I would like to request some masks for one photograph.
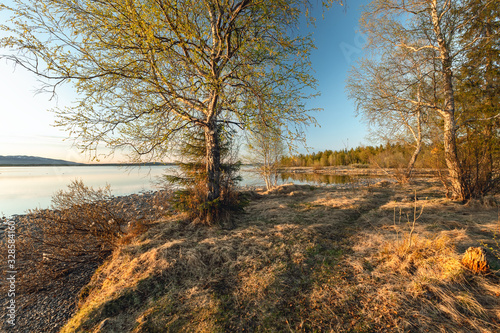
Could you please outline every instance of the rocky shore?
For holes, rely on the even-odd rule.
[[[5,258],[2,264],[2,281],[0,293],[0,303],[1,311],[0,332],[8,332],[31,333],[36,332],[53,333],[58,332],[77,309],[79,291],[88,283],[99,263],[94,262],[84,263],[73,269],[63,273],[55,279],[46,283],[43,287],[32,290],[24,287],[16,289],[14,298],[8,296],[8,291],[4,283],[8,269]],[[123,216],[131,220],[153,220],[158,218],[162,215],[168,214],[169,208],[166,202],[169,191],[158,191],[114,197],[110,200],[113,208]],[[10,303],[11,299],[15,299],[15,326],[10,325],[7,321],[7,307]],[[0,225],[0,245],[4,250],[7,244],[4,236],[7,225],[3,221]],[[23,223],[24,215],[16,215],[8,219],[17,225]]]

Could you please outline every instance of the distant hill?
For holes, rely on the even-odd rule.
[[[33,156],[0,156],[0,166],[13,166],[36,165],[83,165],[79,163],[62,160],[46,158]]]

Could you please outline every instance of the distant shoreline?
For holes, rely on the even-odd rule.
[[[30,167],[63,166],[67,167],[90,166],[145,166],[167,166],[178,165],[175,163],[150,162],[152,163],[114,163],[92,164],[79,163],[63,164],[65,163],[57,164],[46,164],[40,163],[42,164],[0,164],[0,167]]]
[[[29,167],[52,166],[65,166],[69,167],[88,166],[175,166],[179,165],[178,163],[168,162],[150,162],[146,163],[101,163],[103,164],[95,163],[79,163],[63,164],[65,163],[57,164],[42,164],[44,163],[36,164],[0,164],[0,167]],[[242,164],[242,166],[255,166],[252,164]]]

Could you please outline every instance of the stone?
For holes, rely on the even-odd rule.
[[[381,180],[383,181],[380,181],[374,184],[374,186],[379,187],[383,187],[383,188],[387,187],[391,185],[391,182],[386,180]]]

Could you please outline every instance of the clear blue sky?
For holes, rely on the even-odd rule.
[[[359,118],[355,118],[355,108],[353,102],[347,99],[345,91],[345,82],[348,69],[356,58],[362,54],[363,36],[356,32],[360,13],[360,5],[368,2],[359,0],[347,0],[347,4],[343,7],[336,5],[324,14],[324,19],[321,19],[321,10],[319,10],[314,37],[317,49],[313,50],[311,58],[321,95],[307,104],[308,108],[323,108],[322,112],[313,114],[321,127],[310,127],[307,131],[307,144],[310,152],[328,149],[334,150],[369,143],[365,138],[367,131],[366,127]],[[55,107],[69,105],[75,97],[69,88],[59,90],[57,101],[47,94],[34,94],[40,85],[35,77],[20,68],[15,68],[4,61],[0,61],[0,155],[32,155],[74,161],[87,162],[87,157],[73,148],[71,139],[65,140],[69,134],[53,127],[54,117],[48,110]],[[119,156],[115,156],[116,161],[124,160]],[[4,20],[6,16],[0,16],[0,20]],[[299,150],[305,153],[305,148]]]

